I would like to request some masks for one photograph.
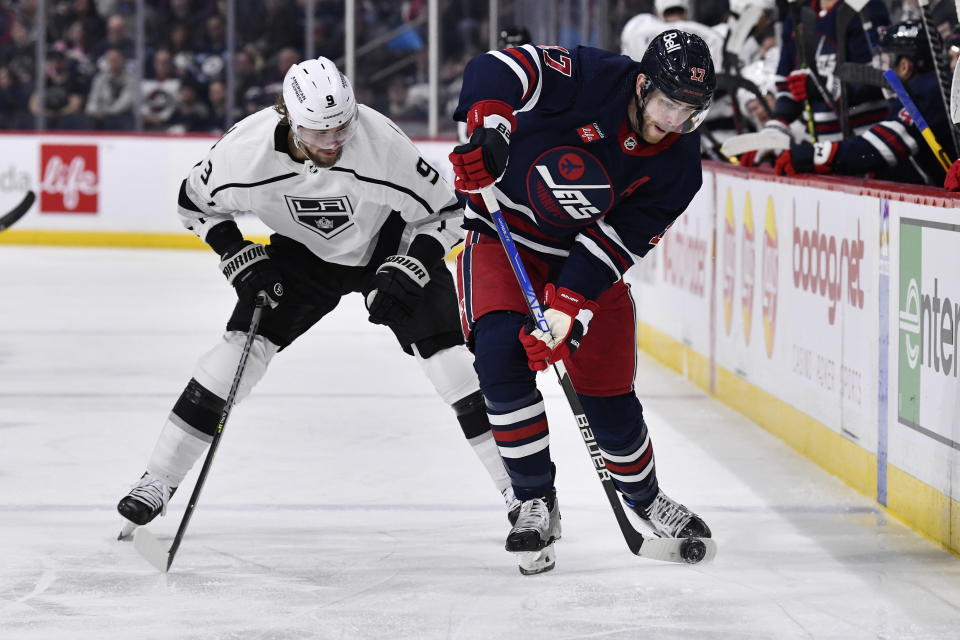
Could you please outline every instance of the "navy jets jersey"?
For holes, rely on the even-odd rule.
[[[699,134],[669,134],[660,144],[648,145],[630,127],[627,114],[640,64],[627,57],[590,47],[573,48],[525,46],[481,54],[467,65],[455,118],[462,121],[472,104],[482,100],[500,100],[512,106],[518,123],[511,137],[508,167],[494,190],[516,242],[554,265],[556,283],[595,300],[656,244],[665,230],[686,208],[702,184]],[[497,235],[480,198],[472,195],[465,212],[465,229]]]
[[[819,0],[797,3],[798,10],[788,10],[784,17],[780,56],[776,76],[777,100],[774,110],[774,116],[788,123],[801,116],[804,105],[793,100],[786,80],[790,73],[807,65],[800,57],[800,48],[809,49],[808,57],[812,58],[834,104],[839,102],[840,86],[835,74],[838,61],[837,18],[842,2],[838,2],[828,10],[819,10]],[[882,0],[869,0],[862,13],[866,20],[856,17],[849,22],[846,29],[845,61],[872,65],[876,39],[876,27],[889,25],[889,15]],[[887,117],[887,105],[879,88],[854,84],[849,87],[846,108],[854,131],[858,133]],[[841,124],[837,112],[820,96],[811,96],[811,105],[814,112],[815,130],[819,140],[832,141],[841,139]],[[795,14],[812,11],[816,14],[815,33],[807,33],[798,48]],[[864,27],[864,21],[873,28],[868,32]]]
[[[908,183],[943,186],[945,172],[898,98],[894,96],[889,102],[889,117],[862,134],[840,143],[833,164],[835,172],[848,175],[861,175],[871,172],[879,179]],[[947,119],[940,93],[939,81],[935,72],[930,71],[915,77],[905,84],[918,109],[932,130],[937,140],[946,146],[951,144],[951,125]]]
[[[398,216],[402,219],[389,227],[399,231],[387,253],[405,253],[416,236],[428,235],[441,245],[441,256],[462,240],[460,225],[462,210],[451,187],[421,156],[414,144],[388,118],[360,104],[358,130],[345,146],[340,160],[333,167],[324,169],[291,157],[287,144],[288,125],[281,124],[279,114],[269,107],[251,115],[230,129],[211,149],[207,157],[193,168],[182,184],[179,199],[179,213],[184,225],[205,240],[211,228],[242,213],[254,214],[273,230],[299,242],[325,261],[348,266],[366,266],[381,240],[381,230]]]

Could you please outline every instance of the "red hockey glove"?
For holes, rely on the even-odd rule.
[[[790,150],[784,152],[778,157],[774,169],[776,175],[794,175],[813,172],[822,174],[833,173],[833,162],[839,148],[839,143],[833,142],[818,142],[814,144],[805,141],[798,144],[792,145]]]
[[[794,101],[798,102],[802,102],[808,99],[816,99],[820,96],[819,92],[810,77],[810,69],[799,69],[790,73],[787,79],[788,86]]]
[[[230,246],[221,257],[220,269],[229,282],[236,290],[239,300],[252,300],[259,292],[263,291],[271,308],[275,308],[283,301],[284,287],[282,275],[267,254],[263,245],[244,240]]]
[[[944,188],[951,191],[960,191],[960,160],[957,160],[952,164],[947,173],[944,184]]]
[[[468,143],[457,146],[449,156],[455,175],[455,189],[464,192],[475,192],[498,181],[506,169],[508,160],[510,135],[517,125],[510,106],[501,101],[485,100],[473,105],[467,115],[467,131],[470,138]]]
[[[589,323],[598,307],[596,303],[585,299],[582,295],[565,288],[556,289],[555,285],[549,284],[545,287],[544,315],[550,329],[550,336],[534,326],[523,327],[520,332],[519,338],[527,354],[529,368],[535,371],[545,370],[548,365],[553,364],[573,354],[579,347],[582,339],[587,333]]]

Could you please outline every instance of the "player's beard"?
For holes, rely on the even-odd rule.
[[[340,159],[343,153],[343,146],[336,150],[336,154],[331,156],[330,155],[322,156],[313,152],[310,148],[305,145],[302,145],[301,150],[318,168],[329,168],[335,165]]]
[[[651,118],[645,114],[645,110],[641,106],[641,101],[639,97],[635,96],[630,106],[629,119],[630,125],[634,132],[638,134],[643,142],[647,144],[656,144],[662,141],[669,131],[661,127]]]

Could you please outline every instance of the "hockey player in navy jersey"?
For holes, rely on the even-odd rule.
[[[699,134],[693,132],[708,110],[716,82],[708,46],[698,36],[670,29],[655,37],[641,62],[590,47],[525,46],[482,54],[467,65],[455,118],[467,120],[471,141],[455,148],[451,156],[457,189],[471,194],[465,211],[466,245],[457,263],[463,328],[472,349],[493,432],[521,504],[520,517],[507,536],[506,549],[519,554],[521,573],[537,573],[553,568],[552,543],[560,538],[560,521],[543,399],[536,385],[536,372],[563,358],[610,472],[626,503],[660,535],[667,537],[709,537],[711,532],[702,519],[667,496],[659,489],[650,439],[633,383],[636,356],[634,304],[622,275],[655,246],[672,222],[684,211],[702,184]],[[554,342],[526,325],[527,306],[478,190],[496,183],[494,190],[535,288],[543,297]]]
[[[836,141],[842,138],[840,110],[847,111],[853,133],[859,134],[887,117],[887,104],[879,88],[865,85],[850,85],[845,104],[840,104],[840,85],[834,71],[838,63],[837,19],[842,0],[814,0],[808,2],[790,0],[783,18],[780,55],[776,79],[777,97],[772,118],[765,123],[764,129],[792,136],[790,124],[800,119],[809,132],[809,116],[813,116],[813,130],[816,141]],[[869,0],[859,16],[849,21],[845,31],[844,61],[868,65],[873,63],[872,43],[877,35],[863,24],[875,28],[889,24],[889,14],[882,0]],[[741,155],[740,161],[745,167],[775,158],[769,149],[760,149]],[[809,101],[810,113],[805,108]]]
[[[823,174],[862,175],[871,174],[877,178],[906,183],[939,185],[943,183],[946,172],[895,95],[889,102],[889,117],[861,134],[844,141],[803,142],[794,144],[777,159],[775,170],[777,174],[819,173]],[[950,140],[949,124],[939,91],[939,81],[932,63],[925,30],[919,21],[906,21],[883,30],[879,43],[884,67],[892,69],[902,81],[936,137],[943,144]]]
[[[271,308],[265,309],[236,397],[242,400],[263,376],[272,358],[336,307],[343,296],[353,292],[364,295],[371,322],[389,327],[404,352],[413,355],[442,399],[452,407],[466,437],[503,494],[513,521],[519,508],[490,431],[478,379],[460,328],[454,279],[442,259],[462,238],[462,210],[453,190],[423,158],[410,140],[385,116],[356,102],[350,83],[331,61],[323,57],[293,65],[286,75],[279,104],[250,115],[228,131],[190,172],[179,190],[179,213],[185,226],[206,242],[221,258],[220,267],[239,297],[221,340],[200,359],[191,378],[168,417],[142,477],[117,506],[126,521],[122,535],[162,514],[173,492],[213,438],[238,363],[259,290],[268,294]],[[233,218],[243,213],[255,215],[276,232],[267,247],[245,240]]]

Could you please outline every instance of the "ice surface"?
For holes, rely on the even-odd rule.
[[[499,495],[464,441],[454,417],[386,330],[366,323],[361,300],[355,295],[273,361],[265,379],[232,415],[189,531],[169,575],[160,575],[127,544],[114,540],[121,524],[113,506],[140,475],[163,420],[190,375],[197,357],[216,342],[234,299],[218,272],[216,255],[200,252],[0,247],[0,638],[6,640],[390,638],[525,638],[936,639],[960,637],[960,561],[928,542],[734,412],[718,404],[668,370],[642,357],[637,382],[656,448],[659,476],[665,491],[705,516],[720,544],[717,559],[710,565],[685,566],[647,561],[631,556],[622,540],[555,380],[543,375],[564,526],[555,571],[525,578],[502,547],[508,525]],[[162,541],[173,537],[199,463],[163,517],[150,526]]]

